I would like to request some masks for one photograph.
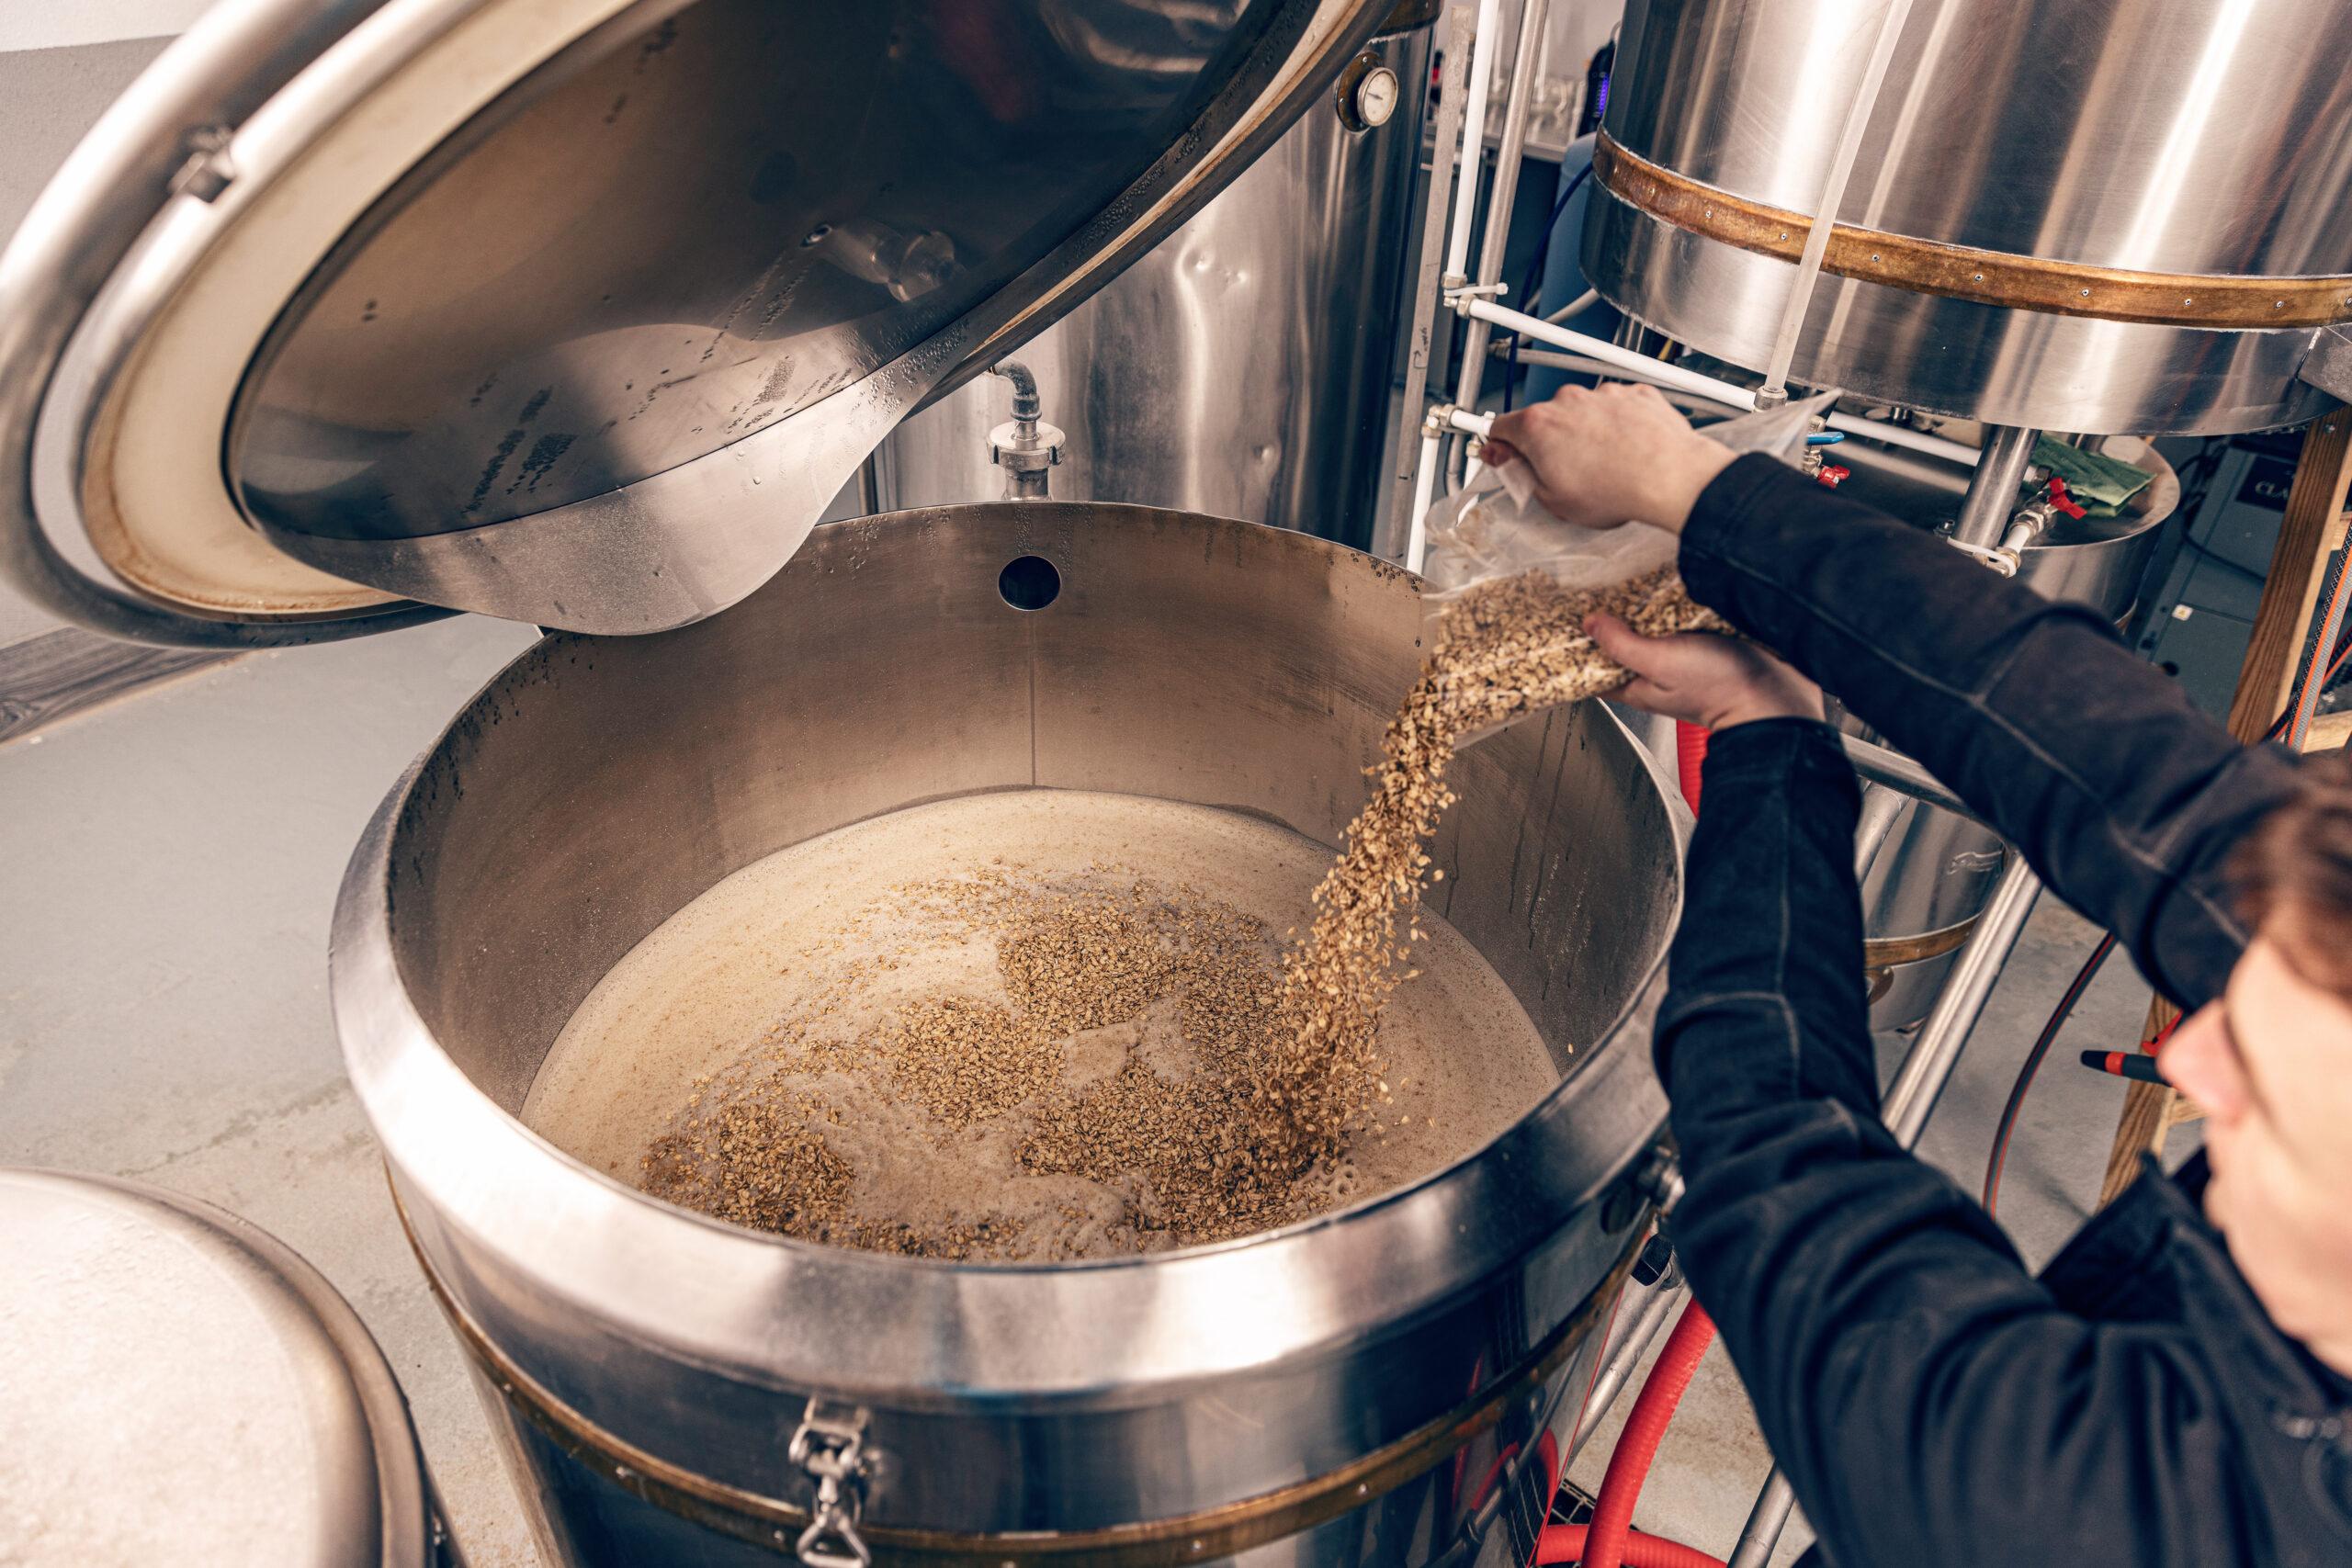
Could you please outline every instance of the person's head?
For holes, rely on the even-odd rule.
[[[2233,1258],[2278,1325],[2338,1369],[2352,1371],[2352,757],[2338,754],[2307,763],[2300,794],[2263,820],[2234,854],[2231,873],[2253,941],[2233,973],[2223,997],[2184,1020],[2158,1054],[2159,1071],[2206,1113],[2204,1137],[2213,1176],[2205,1199],[2208,1217],[2226,1235]]]

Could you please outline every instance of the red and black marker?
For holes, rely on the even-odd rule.
[[[2080,1054],[2082,1064],[2098,1071],[2132,1080],[2153,1083],[2165,1082],[2158,1070],[2155,1056],[2141,1051],[2104,1051],[2086,1050]]]

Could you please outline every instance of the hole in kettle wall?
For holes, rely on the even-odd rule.
[[[1007,604],[1021,611],[1037,611],[1050,604],[1057,597],[1061,584],[1059,572],[1050,560],[1038,555],[1023,555],[1005,564],[998,579],[999,592]]]

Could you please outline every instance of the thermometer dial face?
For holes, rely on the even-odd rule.
[[[1394,69],[1383,63],[1377,54],[1368,51],[1357,56],[1340,74],[1334,95],[1334,105],[1341,123],[1350,132],[1362,133],[1385,124],[1393,116],[1402,102],[1402,83]]]

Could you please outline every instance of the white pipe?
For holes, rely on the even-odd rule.
[[[1957,544],[1984,547],[1996,545],[2019,506],[2018,493],[2029,468],[2038,434],[2030,428],[1986,424],[1983,432],[1984,457],[1971,479],[1951,537]]]
[[[1898,790],[1864,781],[1862,807],[1858,819],[1855,853],[1855,875],[1858,883],[1865,879],[1888,839],[1897,816],[1910,804],[1910,798]]]
[[[1475,283],[1487,287],[1500,284],[1527,127],[1529,104],[1535,80],[1534,57],[1540,52],[1550,0],[1522,0],[1514,65],[1504,106],[1496,174],[1490,188]],[[1463,406],[1476,406],[1483,388],[1490,328],[1487,322],[1474,319],[1465,323],[1455,402]],[[1458,445],[1448,453],[1447,474],[1450,488],[1459,488],[1474,472],[1465,451]]]
[[[1468,301],[1465,312],[1604,365],[1618,374],[1652,382],[1742,411],[1755,408],[1755,393],[1750,389],[1640,354],[1613,344],[1483,299]],[[1903,427],[1832,412],[1825,421],[1831,429],[1930,455],[1964,467],[1973,467],[1979,456],[1976,448]]]
[[[1829,427],[1854,435],[1932,456],[1962,467],[1973,468],[1980,455],[1978,448],[1891,423],[1832,412],[1826,420]]]
[[[1633,1371],[1667,1324],[1676,1315],[1690,1294],[1687,1284],[1679,1282],[1670,1287],[1650,1289],[1623,1334],[1604,1343],[1602,1363],[1588,1393],[1582,1416],[1572,1430],[1563,1460],[1563,1470],[1577,1457],[1586,1442],[1592,1437]],[[1627,1286],[1628,1295],[1638,1287]]]
[[[1527,348],[1519,351],[1518,361],[1522,367],[1558,369],[1606,378],[1618,378],[1622,374],[1615,367],[1577,355],[1550,350]],[[1662,388],[1660,392],[1671,401],[1687,408],[1713,411],[1720,407],[1714,400],[1670,388]]]
[[[1380,554],[1401,561],[1410,529],[1413,493],[1419,471],[1411,461],[1418,432],[1424,420],[1432,335],[1440,300],[1448,209],[1436,193],[1448,188],[1465,87],[1469,31],[1473,13],[1468,3],[1448,3],[1437,22],[1434,47],[1442,58],[1434,118],[1430,189],[1415,265],[1416,279],[1398,446],[1398,461],[1378,533]]]
[[[1675,366],[1482,299],[1467,301],[1464,312],[1535,339],[1573,351],[1612,367],[1621,373],[1708,398],[1743,411],[1754,407],[1754,396],[1747,389]]]
[[[1440,462],[1441,437],[1435,434],[1425,434],[1421,439],[1419,467],[1404,561],[1407,570],[1419,574],[1424,563],[1427,544],[1426,519],[1431,503],[1433,487]]]
[[[1855,159],[1865,126],[1879,94],[1912,0],[1890,0],[1858,94],[1849,108],[1788,296],[1784,303],[1766,375],[1765,401],[1775,406],[1786,400],[1785,379]]]
[[[1472,50],[1460,152],[1455,173],[1457,185],[1442,284],[1451,289],[1467,282],[1466,268],[1483,155],[1485,129],[1498,25],[1499,0],[1480,0]]]

